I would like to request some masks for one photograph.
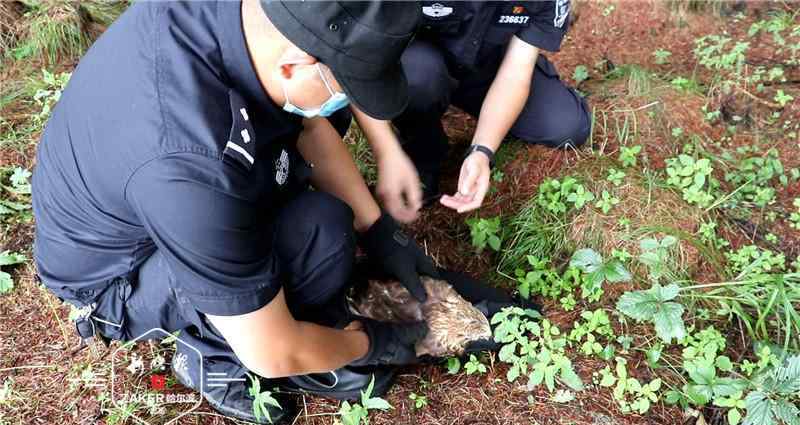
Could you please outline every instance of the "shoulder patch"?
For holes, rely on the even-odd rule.
[[[560,28],[564,25],[569,15],[570,11],[570,0],[555,0],[554,27]]]
[[[232,122],[230,132],[224,150],[223,155],[226,160],[231,160],[243,166],[245,169],[250,170],[254,164],[255,160],[256,147],[255,145],[256,139],[253,127],[249,119],[245,102],[241,95],[232,90],[228,91],[231,113],[232,111]]]

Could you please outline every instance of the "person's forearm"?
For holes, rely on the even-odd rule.
[[[367,354],[369,347],[369,340],[365,332],[358,330],[343,330],[325,327],[309,322],[298,322],[298,331],[295,340],[296,348],[286,360],[285,366],[281,369],[280,376],[286,376],[325,372],[337,369],[363,357]]]
[[[355,216],[354,225],[357,231],[364,231],[376,221],[381,215],[380,208],[374,199],[358,170],[348,150],[328,120],[323,118],[317,118],[305,121],[305,127],[298,140],[297,146],[304,159],[313,165],[311,180],[313,185],[318,189],[330,193],[349,205],[353,211]]]
[[[480,144],[488,147],[494,151],[498,149],[502,141],[518,118],[524,107],[530,94],[532,77],[538,55],[538,49],[523,42],[515,39],[510,46],[494,80],[483,102],[476,130],[473,137],[473,144]],[[520,48],[525,54],[512,51]]]
[[[367,140],[376,159],[379,160],[385,156],[394,154],[403,151],[389,121],[378,120],[370,117],[354,107],[351,108],[355,119]]]

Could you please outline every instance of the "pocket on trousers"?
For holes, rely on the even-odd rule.
[[[121,340],[128,339],[126,333],[126,321],[125,317],[126,303],[130,297],[132,290],[130,282],[127,278],[120,277],[113,280],[96,298],[96,306],[89,317],[93,323],[98,333],[107,338],[113,340]]]

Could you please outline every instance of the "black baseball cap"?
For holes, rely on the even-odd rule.
[[[376,119],[389,120],[399,115],[408,103],[407,81],[400,62],[401,55],[413,37],[420,18],[419,2],[395,1],[307,1],[261,0],[261,5],[272,23],[288,40],[329,67],[350,100],[361,110]]]

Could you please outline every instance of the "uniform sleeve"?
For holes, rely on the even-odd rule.
[[[559,51],[562,40],[567,31],[569,23],[570,4],[570,0],[553,0],[549,1],[544,1],[526,2],[527,7],[531,14],[531,24],[517,32],[517,37],[529,44],[547,51]]]
[[[126,195],[158,249],[163,252],[177,286],[199,312],[216,315],[239,315],[254,311],[267,304],[280,290],[277,266],[270,253],[269,225],[258,203],[258,197],[244,175],[230,169],[222,161],[197,154],[175,154],[152,161],[135,173],[128,183]]]

